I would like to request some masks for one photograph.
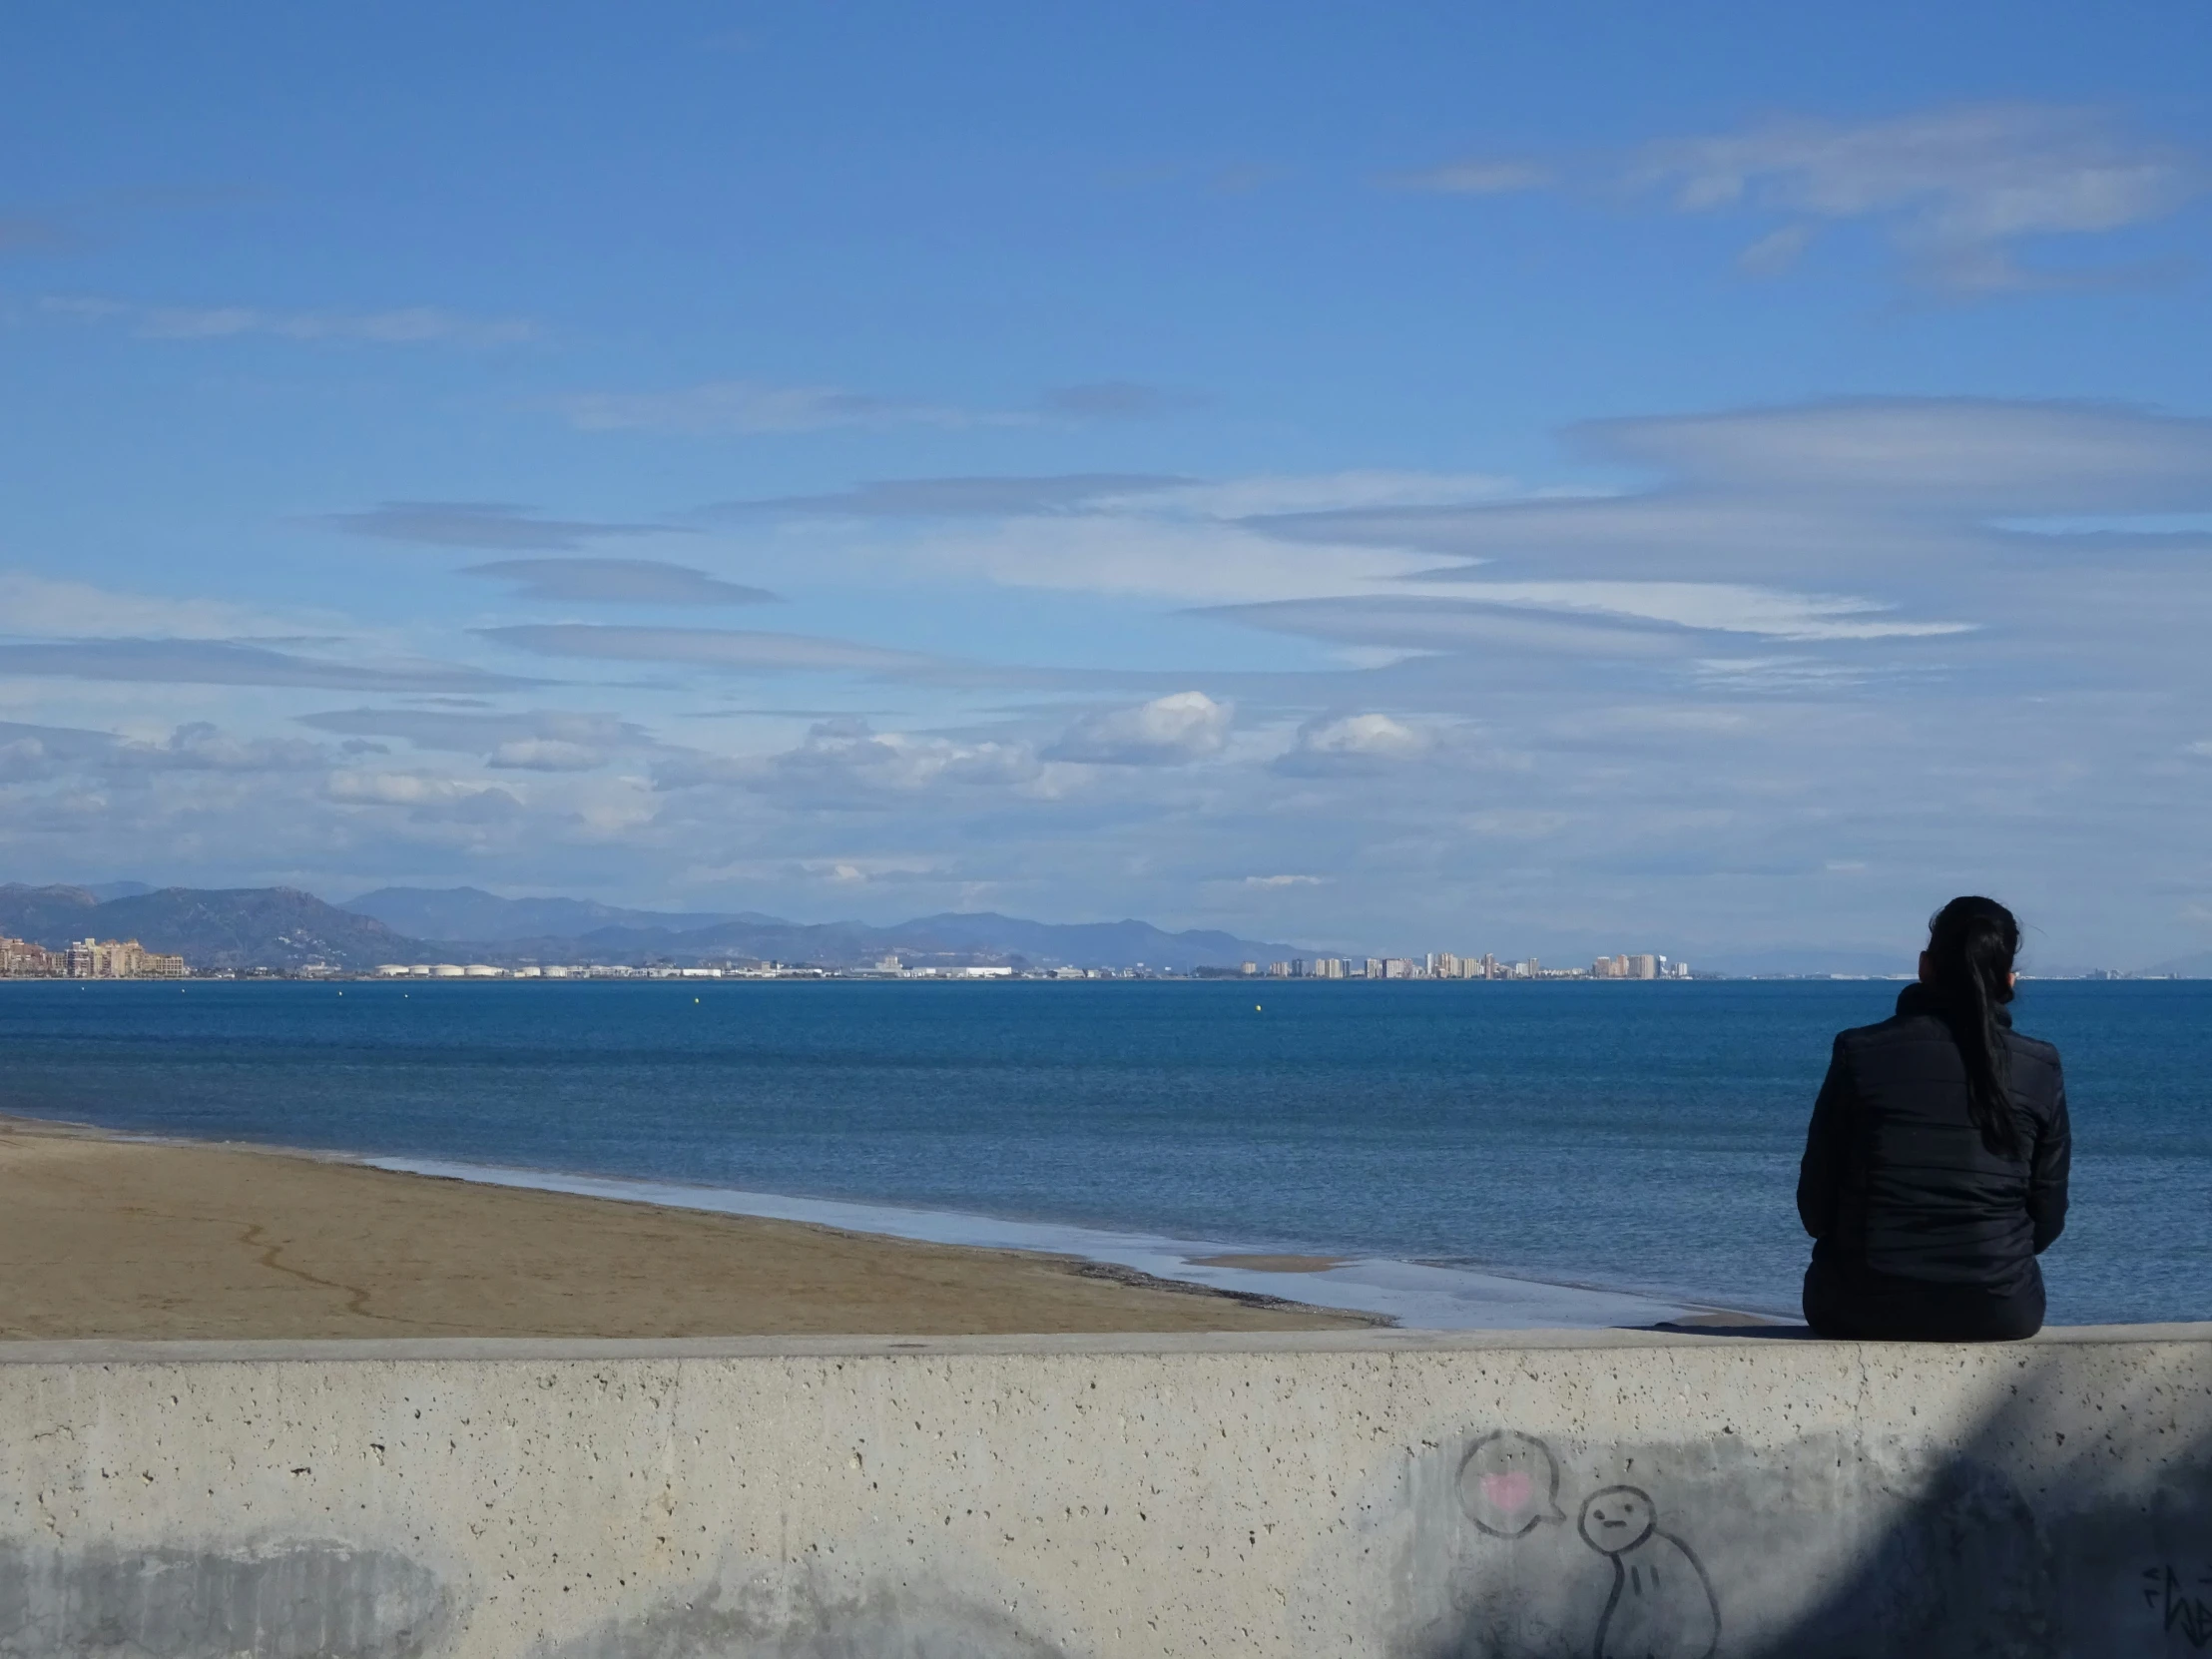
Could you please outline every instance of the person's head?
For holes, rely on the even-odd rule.
[[[1938,995],[1967,1072],[1971,1116],[1987,1149],[2001,1156],[2017,1156],[2019,1130],[2006,1086],[2007,1052],[1997,1011],[2013,998],[2016,981],[2014,963],[2019,943],[2019,926],[2008,908],[1987,897],[1963,896],[1952,899],[1931,918],[1929,945],[1920,958],[1920,979]]]

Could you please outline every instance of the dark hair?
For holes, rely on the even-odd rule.
[[[1994,1155],[2013,1159],[2020,1155],[2020,1135],[2007,1084],[2009,1054],[1998,1009],[2013,999],[2011,974],[2019,943],[2019,926],[2009,909],[1987,897],[1963,896],[1952,899],[1932,917],[1928,956],[1931,986],[1936,993],[1967,1073],[1970,1116],[1986,1148]]]

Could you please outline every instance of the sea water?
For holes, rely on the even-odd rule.
[[[478,1166],[843,1205],[792,1212],[865,1226],[870,1215],[939,1217],[916,1235],[1047,1244],[1113,1236],[1372,1259],[1405,1275],[1461,1271],[1789,1316],[1808,1250],[1793,1205],[1805,1121],[1837,1029],[1886,1017],[1899,987],[1871,981],[1581,983],[712,981],[0,983],[0,1111],[75,1119],[122,1130],[350,1152],[425,1167]],[[2044,1262],[2055,1323],[2212,1318],[2212,982],[2024,983],[2016,1020],[2063,1051],[2076,1140],[2072,1222]]]

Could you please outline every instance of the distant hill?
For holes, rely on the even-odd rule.
[[[1243,939],[1217,929],[1170,932],[1137,920],[1072,924],[1045,923],[988,912],[939,914],[883,927],[852,921],[808,924],[752,913],[731,916],[622,909],[569,898],[503,899],[476,889],[381,889],[340,908],[291,887],[201,890],[177,887],[107,899],[84,887],[0,885],[0,931],[56,947],[84,936],[137,938],[150,949],[182,954],[194,968],[299,967],[315,959],[348,970],[390,962],[703,962],[768,960],[833,966],[866,965],[893,951],[915,965],[995,963],[1178,970],[1311,955],[1300,946]],[[485,930],[471,938],[456,929],[470,924]]]
[[[1912,973],[1917,965],[1914,952],[1892,952],[1842,948],[1804,947],[1701,954],[1694,958],[1694,968],[1735,976],[1860,975],[1881,976]]]
[[[0,933],[54,947],[73,938],[82,938],[93,925],[91,914],[103,901],[84,887],[57,885],[36,887],[15,883],[0,885]]]
[[[1248,940],[1216,930],[1166,931],[1139,920],[1081,924],[1051,924],[985,912],[941,914],[886,926],[849,922],[806,924],[752,916],[694,930],[624,927],[602,928],[568,941],[531,941],[555,955],[564,948],[577,960],[636,960],[649,955],[683,962],[736,958],[846,965],[867,963],[894,951],[916,964],[1025,963],[1038,966],[1127,967],[1139,965],[1182,972],[1198,966],[1282,959],[1312,953],[1296,945]]]
[[[2212,950],[2205,950],[2178,957],[2155,965],[2142,971],[2152,975],[2167,975],[2183,978],[2212,978]]]
[[[316,959],[338,968],[361,969],[383,962],[426,960],[425,947],[375,920],[333,907],[307,892],[284,887],[207,890],[173,887],[101,901],[87,888],[61,886],[35,887],[0,885],[0,931],[56,948],[84,936],[135,938],[151,950],[181,954],[194,969],[266,967],[296,968]]]
[[[663,928],[677,931],[694,930],[736,920],[774,922],[777,918],[712,912],[662,912],[618,907],[566,897],[504,898],[471,886],[440,889],[394,886],[377,889],[345,902],[341,908],[379,920],[401,934],[424,940],[489,942],[573,938],[607,927]]]

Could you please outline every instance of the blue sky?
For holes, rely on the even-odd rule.
[[[2044,963],[2135,965],[2210,945],[2212,423],[2208,289],[2212,13],[2174,3],[2077,7],[811,6],[71,8],[11,25],[0,92],[0,858],[12,879],[301,884],[334,897],[395,881],[884,920],[946,907],[1213,925],[1348,949],[1664,950],[1698,960],[1810,945],[1896,950],[1952,890],[1993,890],[2024,912]]]

